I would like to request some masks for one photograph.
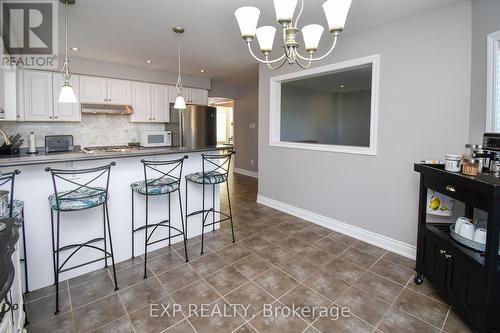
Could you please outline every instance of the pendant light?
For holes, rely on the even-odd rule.
[[[60,0],[65,6],[65,57],[62,69],[62,74],[64,81],[59,97],[58,102],[61,103],[78,103],[76,96],[70,82],[71,78],[71,72],[69,67],[68,50],[68,4],[74,4],[76,0]]]
[[[181,71],[181,36],[183,32],[184,34],[184,28],[180,27],[174,27],[173,30],[178,36],[178,78],[176,86],[177,91],[178,95],[176,98],[174,106],[175,109],[186,109],[186,105],[184,97],[182,92],[183,84],[182,86]]]

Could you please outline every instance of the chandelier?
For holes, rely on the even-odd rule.
[[[293,19],[298,0],[274,0],[277,21],[281,25],[283,38],[283,47],[284,51],[281,56],[273,60],[269,59],[273,46],[276,28],[272,26],[265,26],[257,27],[260,11],[258,8],[250,6],[241,7],[234,12],[239,25],[242,37],[246,42],[250,53],[255,60],[266,65],[272,69],[277,69],[281,67],[286,63],[292,64],[296,63],[302,68],[309,68],[312,62],[322,60],[332,53],[336,45],[338,37],[343,30],[351,3],[351,0],[327,0],[323,5],[323,9],[328,23],[329,31],[333,38],[332,45],[328,51],[323,55],[315,58],[314,55],[317,50],[324,30],[323,26],[316,24],[311,24],[304,26],[300,31],[298,28],[298,23],[304,7],[304,0],[300,0],[300,8],[297,17]],[[265,59],[261,59],[254,54],[251,47],[251,42],[257,37],[258,42]],[[299,44],[296,39],[301,31],[305,48],[308,55],[304,56],[298,52]]]

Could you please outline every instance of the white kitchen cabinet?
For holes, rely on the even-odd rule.
[[[106,104],[108,99],[107,94],[107,80],[106,78],[87,76],[80,76],[80,103],[99,104]]]
[[[5,103],[5,73],[4,69],[0,69],[0,112],[2,119],[5,115],[6,108]]]
[[[151,84],[142,82],[132,82],[131,88],[132,92],[132,102],[133,112],[131,116],[131,122],[152,122],[151,97]]]
[[[151,84],[151,101],[152,105],[151,110],[151,114],[152,122],[169,122],[170,116],[169,105],[168,101],[169,95],[169,89],[167,85]]]
[[[97,104],[106,104],[127,105],[131,105],[131,82],[126,80],[110,79],[101,77],[85,76],[80,76],[80,103]]]
[[[187,102],[191,104],[208,105],[208,91],[204,89],[191,88],[187,88],[187,99],[186,97]]]
[[[177,96],[178,96],[178,94],[176,86],[173,86],[169,85],[168,88],[168,94],[169,92],[168,99],[168,103],[170,104],[174,104]]]
[[[53,119],[53,89],[52,74],[51,72],[37,71],[29,71],[25,70],[23,75],[24,95],[24,121],[49,121]]]
[[[62,87],[64,83],[64,79],[60,73],[53,73],[53,120],[58,121],[81,121],[81,108],[79,103],[59,103],[58,101],[60,92]],[[79,101],[79,87],[80,79],[78,75],[72,75],[70,82],[77,98]]]
[[[131,81],[115,79],[107,79],[107,104],[127,105],[131,105]]]

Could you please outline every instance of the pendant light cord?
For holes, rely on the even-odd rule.
[[[182,95],[182,89],[181,70],[181,37],[180,33],[176,33],[178,34],[178,78],[176,86],[178,93],[178,94]]]
[[[65,57],[62,69],[62,74],[64,81],[64,85],[70,85],[71,74],[69,66],[68,51],[68,3],[66,0],[65,5]]]

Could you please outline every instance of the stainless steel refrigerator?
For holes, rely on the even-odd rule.
[[[217,137],[216,132],[217,128],[216,117],[216,108],[202,105],[187,104],[187,109],[183,110],[181,126],[179,124],[179,110],[173,108],[173,103],[170,106],[170,121],[167,125],[167,130],[172,131],[172,143],[174,147],[179,147],[179,132],[182,127],[182,147],[193,148],[211,146],[215,146],[217,143]]]

